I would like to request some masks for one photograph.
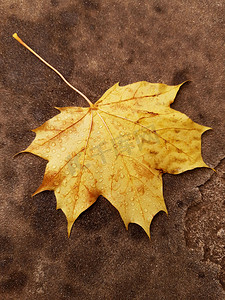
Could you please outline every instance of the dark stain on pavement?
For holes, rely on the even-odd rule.
[[[3,293],[15,291],[19,292],[20,291],[25,287],[28,279],[26,274],[20,271],[16,272],[14,272],[10,274],[8,278],[0,282],[0,292]]]

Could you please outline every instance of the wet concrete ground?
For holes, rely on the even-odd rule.
[[[126,0],[122,1],[70,0],[32,1],[6,0],[0,4],[1,19],[0,68],[1,130],[0,149],[1,153],[0,252],[0,299],[32,299],[114,299],[171,300],[175,299],[190,300],[222,300],[225,296],[225,278],[224,173],[225,158],[224,143],[224,89],[222,85],[224,70],[223,52],[224,40],[224,1],[170,0],[144,1]],[[121,85],[143,80],[173,84],[178,84],[187,79],[192,81],[183,86],[172,107],[184,113],[200,124],[213,127],[202,136],[202,154],[206,163],[217,171],[204,168],[192,170],[179,175],[164,174],[164,194],[169,214],[160,213],[155,217],[151,226],[151,242],[139,226],[131,224],[127,232],[116,209],[102,197],[75,222],[70,239],[66,236],[66,220],[62,212],[55,210],[56,201],[53,192],[46,191],[32,198],[31,195],[41,183],[45,167],[45,161],[28,153],[14,158],[14,154],[26,148],[34,138],[34,134],[30,131],[57,113],[54,106],[86,106],[84,100],[62,82],[58,76],[45,66],[11,37],[14,31],[48,61],[62,72],[69,81],[95,102],[110,86],[119,81]]]

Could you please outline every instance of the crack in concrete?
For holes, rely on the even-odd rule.
[[[191,230],[188,231],[188,227],[187,222],[189,218],[188,215],[189,214],[191,209],[193,210],[195,206],[197,208],[200,204],[200,206],[204,204],[203,201],[204,198],[203,193],[203,189],[207,183],[209,183],[212,179],[216,172],[216,176],[222,178],[223,172],[214,171],[212,174],[204,183],[197,186],[200,195],[200,199],[199,200],[195,202],[190,204],[191,205],[187,207],[184,219],[185,221],[185,229],[184,234],[185,242],[187,247],[195,250],[203,255],[203,257],[202,261],[209,261],[220,269],[219,270],[218,275],[216,279],[223,289],[224,290],[225,290],[225,286],[223,280],[223,279],[225,272],[223,264],[223,258],[220,263],[219,261],[218,263],[212,260],[212,259],[207,253],[209,248],[207,247],[205,242],[204,241],[201,247],[195,247],[191,246],[189,241],[188,232]],[[217,169],[220,164],[222,163],[225,158],[225,157],[223,157],[214,168]]]
[[[204,185],[208,183],[212,178],[215,174],[220,177],[221,177],[220,175],[216,170],[217,167],[221,164],[224,159],[225,161],[225,157],[224,157],[221,159],[220,160],[214,168],[214,170],[215,170],[212,174],[204,183],[197,186],[197,188],[200,190],[203,186],[204,188]]]

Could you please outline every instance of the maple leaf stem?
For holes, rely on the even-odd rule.
[[[80,91],[68,82],[62,74],[56,69],[52,66],[39,55],[25,43],[21,40],[17,34],[18,33],[14,33],[13,36],[16,40],[26,48],[39,59],[46,65],[50,68],[61,77],[62,80],[70,87],[83,97],[88,103],[91,107],[93,107],[93,103]]]

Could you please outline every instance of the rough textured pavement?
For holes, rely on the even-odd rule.
[[[225,298],[225,273],[224,178],[225,153],[224,148],[224,89],[222,85],[224,70],[223,52],[224,40],[224,0],[192,0],[144,0],[140,1],[130,0],[55,0],[35,1],[5,0],[0,3],[1,66],[0,71],[1,126],[0,237],[0,299],[5,300],[43,300],[83,299],[162,300],[220,300]],[[161,212],[155,217],[151,226],[151,242],[139,226],[131,224],[127,232],[116,209],[102,197],[75,222],[70,240],[66,234],[66,220],[62,212],[55,210],[55,198],[53,192],[46,191],[31,199],[31,195],[41,183],[46,161],[27,153],[14,158],[14,154],[26,148],[34,138],[34,134],[30,131],[57,113],[54,106],[86,106],[85,101],[61,81],[58,77],[11,37],[15,31],[43,57],[62,72],[69,81],[95,101],[111,86],[119,80],[122,85],[142,80],[176,84],[188,79],[192,81],[183,86],[172,107],[186,114],[194,121],[213,128],[202,136],[202,152],[205,162],[215,169],[217,173],[205,168],[192,170],[179,175],[164,175],[164,193],[169,215]]]

